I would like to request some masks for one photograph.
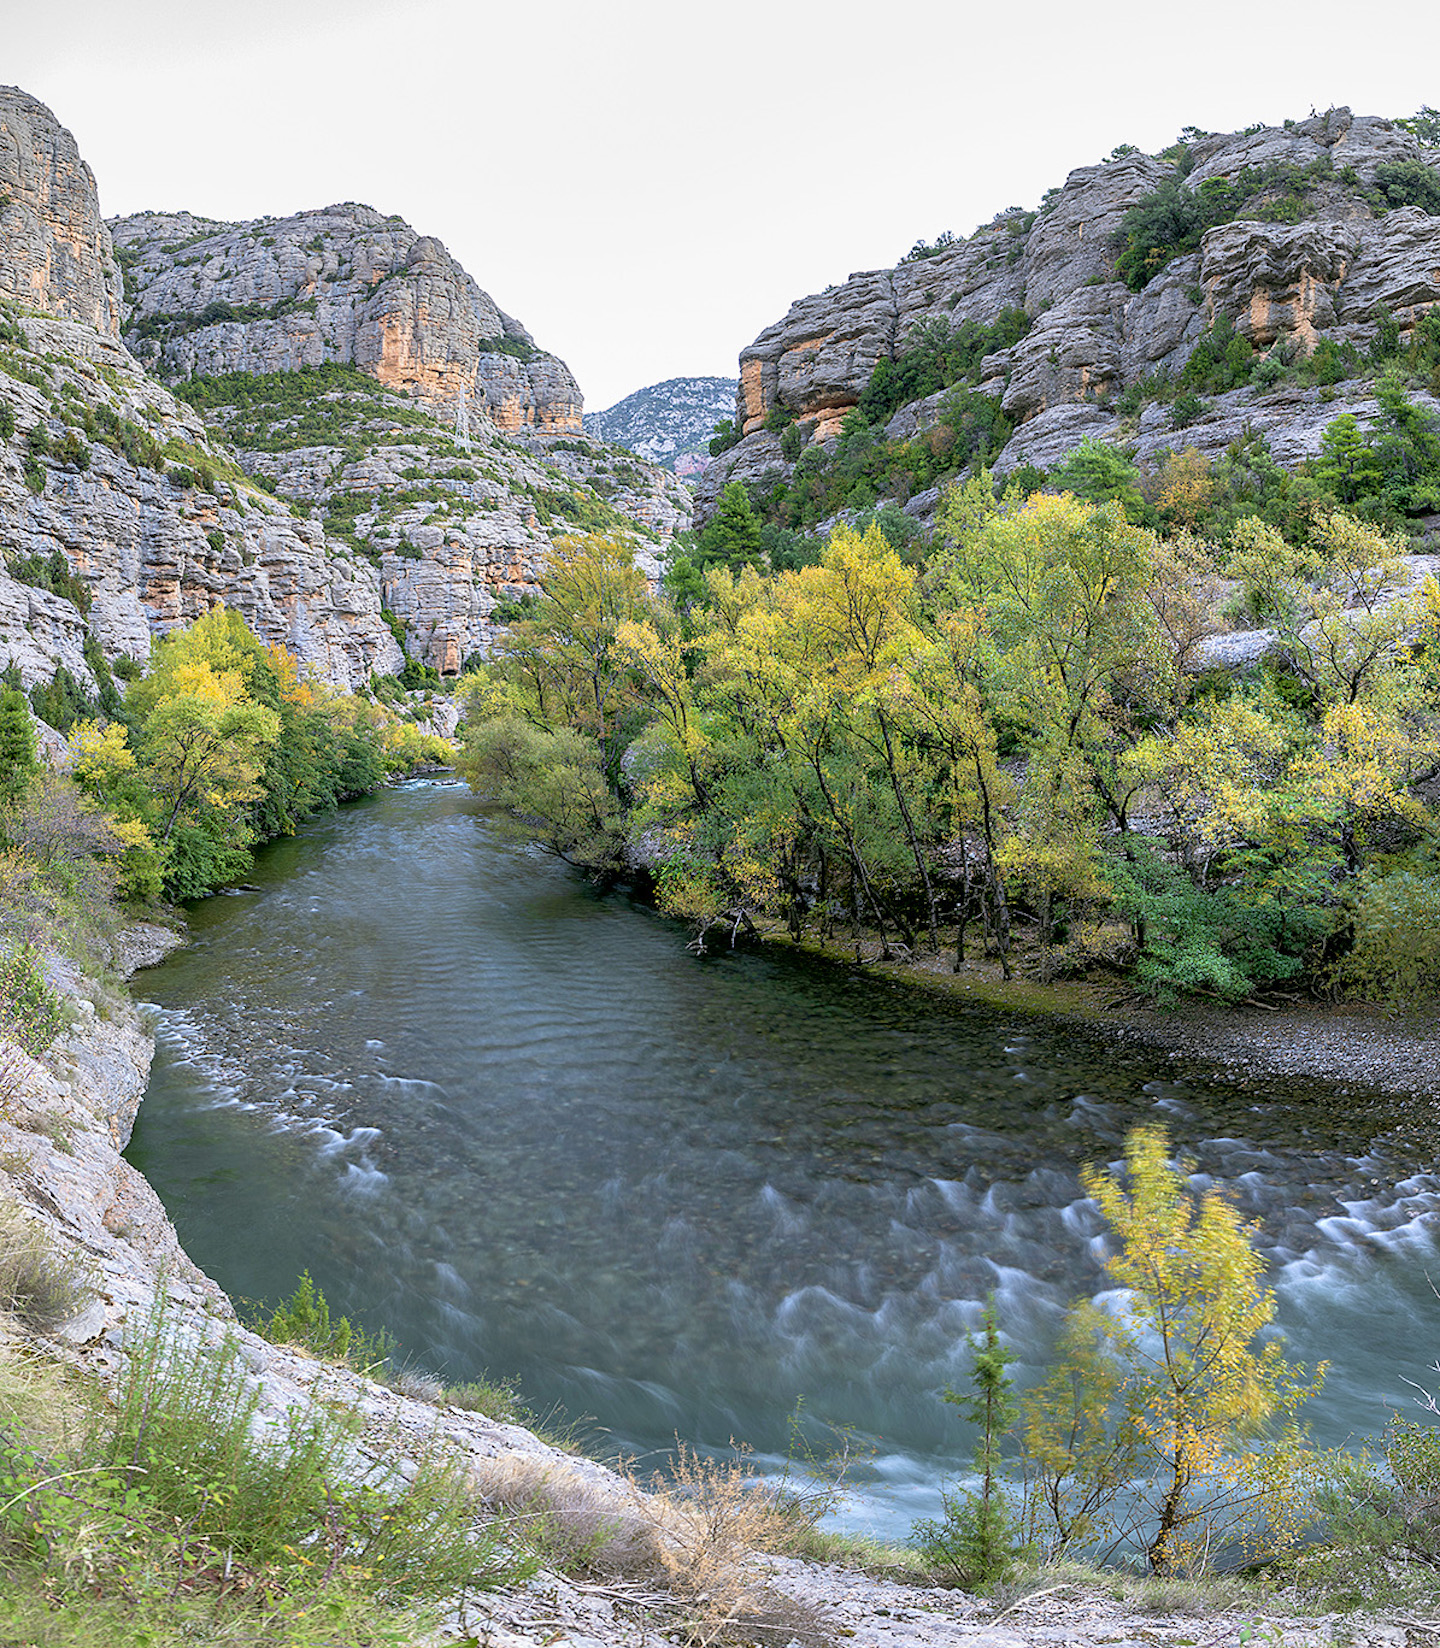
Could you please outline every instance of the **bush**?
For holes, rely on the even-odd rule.
[[[29,945],[22,944],[0,953],[0,1033],[18,1045],[33,1058],[39,1058],[56,1039],[65,1022],[63,1001],[47,982],[36,953]]]
[[[1171,426],[1178,429],[1187,427],[1195,422],[1209,410],[1209,403],[1196,394],[1188,391],[1176,396],[1171,407]]]
[[[1293,1561],[1293,1574],[1302,1593],[1335,1605],[1372,1607],[1422,1596],[1427,1603],[1433,1595],[1436,1571],[1440,1569],[1440,1431],[1395,1417],[1386,1430],[1378,1458],[1366,1450],[1357,1457],[1341,1453],[1328,1458],[1315,1494],[1324,1532],[1323,1540],[1299,1554]]]
[[[383,1331],[372,1336],[354,1327],[345,1316],[332,1320],[328,1302],[307,1271],[303,1272],[295,1293],[260,1324],[260,1331],[274,1343],[299,1346],[326,1360],[346,1362],[364,1371],[371,1371],[385,1362],[395,1349],[394,1339]]]
[[[1396,1007],[1434,995],[1440,988],[1440,881],[1432,864],[1415,861],[1389,867],[1369,866],[1361,873],[1348,904],[1353,944],[1334,967],[1334,978],[1346,994]]]
[[[882,425],[902,406],[956,384],[977,384],[983,358],[1013,345],[1027,334],[1033,322],[1022,308],[1006,308],[990,326],[966,319],[957,328],[940,318],[917,327],[907,335],[897,356],[879,358],[858,403],[861,416],[870,425]]]
[[[63,551],[57,548],[46,557],[36,554],[15,557],[8,564],[7,571],[18,582],[46,590],[72,602],[83,614],[88,615],[92,605],[92,595],[89,585],[73,571]]]
[[[1374,177],[1375,192],[1386,210],[1413,205],[1432,216],[1440,216],[1440,179],[1430,167],[1417,159],[1382,163],[1376,167]]]

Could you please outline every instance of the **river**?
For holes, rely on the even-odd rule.
[[[216,897],[191,910],[191,944],[135,983],[160,1012],[158,1054],[128,1156],[155,1184],[192,1257],[237,1299],[278,1301],[308,1267],[335,1309],[396,1334],[407,1361],[444,1379],[514,1375],[537,1412],[564,1410],[590,1448],[654,1456],[679,1436],[706,1448],[743,1440],[767,1469],[783,1460],[798,1399],[811,1435],[846,1425],[872,1453],[842,1519],[892,1538],[938,1507],[938,1487],[963,1467],[970,1441],[938,1389],[966,1378],[964,1336],[993,1292],[1023,1380],[1035,1377],[1067,1302],[1102,1289],[1099,1218],[1077,1183],[1082,1161],[1117,1161],[1129,1128],[1156,1120],[1262,1227],[1291,1356],[1333,1368],[1307,1415],[1322,1441],[1377,1431],[1440,1352],[1440,1309],[1425,1274],[1440,1275],[1440,1188],[1432,1108],[1296,1082],[1229,1084],[1203,1069],[931,1000],[877,978],[783,954],[690,955],[685,931],[619,894],[600,894],[562,864],[499,836],[461,784],[421,780],[346,807],[259,853],[251,891]]]

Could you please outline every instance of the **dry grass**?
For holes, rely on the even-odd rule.
[[[0,1309],[36,1333],[50,1333],[74,1317],[85,1304],[91,1292],[88,1273],[78,1257],[60,1246],[50,1234],[13,1204],[0,1204]]]
[[[641,1585],[662,1583],[665,1570],[659,1551],[655,1520],[644,1505],[645,1497],[631,1481],[607,1477],[540,1456],[506,1454],[472,1468],[477,1488],[491,1509],[509,1511],[522,1522],[526,1536],[548,1566]]]
[[[781,1489],[755,1481],[742,1457],[727,1461],[711,1460],[680,1443],[666,1480],[641,1480],[631,1469],[609,1476],[541,1457],[502,1456],[476,1469],[476,1482],[489,1505],[519,1517],[546,1564],[607,1582],[622,1599],[672,1613],[692,1648],[706,1648],[731,1641],[818,1644],[830,1639],[807,1609],[769,1589],[757,1552],[797,1550],[810,1527]]]

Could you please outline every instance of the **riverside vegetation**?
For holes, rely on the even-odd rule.
[[[986,471],[946,492],[928,554],[900,553],[878,523],[835,527],[816,564],[778,571],[763,566],[758,522],[738,486],[709,538],[707,567],[677,557],[664,593],[653,597],[615,540],[582,537],[557,544],[543,599],[506,633],[491,664],[468,680],[469,719],[459,766],[475,787],[564,857],[613,873],[644,868],[663,910],[709,926],[876,939],[884,956],[947,949],[957,971],[981,950],[1002,973],[1111,977],[1164,1001],[1188,992],[1236,1000],[1274,989],[1340,992],[1403,1006],[1440,984],[1435,935],[1435,813],[1427,787],[1440,770],[1439,586],[1409,578],[1404,537],[1341,502],[1322,475],[1286,476],[1248,500],[1194,454],[1176,456],[1150,482],[1157,526],[1136,523],[1144,494],[1115,483],[1117,454],[1102,448],[1076,454],[1065,490],[997,486]],[[1263,659],[1243,671],[1201,667],[1205,638],[1233,620],[1271,631]]]

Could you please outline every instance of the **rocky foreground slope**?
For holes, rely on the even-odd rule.
[[[671,474],[582,433],[580,391],[563,363],[544,352],[433,239],[364,206],[348,205],[257,224],[224,225],[179,214],[144,214],[105,226],[92,177],[70,135],[41,103],[16,88],[0,88],[0,620],[0,664],[14,661],[27,688],[65,668],[90,693],[97,665],[147,653],[149,638],[226,601],[266,640],[283,643],[327,680],[349,688],[402,667],[403,651],[448,675],[492,644],[508,600],[535,592],[553,537],[569,531],[607,531],[630,543],[652,575],[669,536],[689,522],[690,498]]]
[[[1163,446],[1193,446],[1212,456],[1247,429],[1270,436],[1277,457],[1290,464],[1318,451],[1321,429],[1343,411],[1374,412],[1362,389],[1351,404],[1352,385],[1246,389],[1218,398],[1179,433],[1169,405],[1125,406],[1125,392],[1182,369],[1204,334],[1227,321],[1256,352],[1310,355],[1324,339],[1368,350],[1381,315],[1393,316],[1403,335],[1440,299],[1440,217],[1416,204],[1393,207],[1374,188],[1383,167],[1409,166],[1440,181],[1440,153],[1397,123],[1340,108],[1306,120],[1230,134],[1187,132],[1161,157],[1120,150],[1108,161],[1075,169],[1035,212],[1011,209],[973,234],[803,298],[741,351],[735,421],[744,438],[705,472],[696,493],[703,514],[728,480],[787,480],[806,448],[833,441],[881,362],[900,360],[926,326],[992,325],[1007,311],[1024,315],[1025,336],[982,359],[977,385],[1016,425],[994,467],[1001,474],[1025,462],[1046,469],[1088,436],[1138,445],[1141,461]],[[1231,206],[1192,249],[1156,262],[1154,273],[1118,270],[1127,212],[1169,185]],[[936,394],[896,412],[885,433],[902,440],[936,422],[942,397]],[[787,455],[780,439],[787,422],[799,425],[804,444]]]

